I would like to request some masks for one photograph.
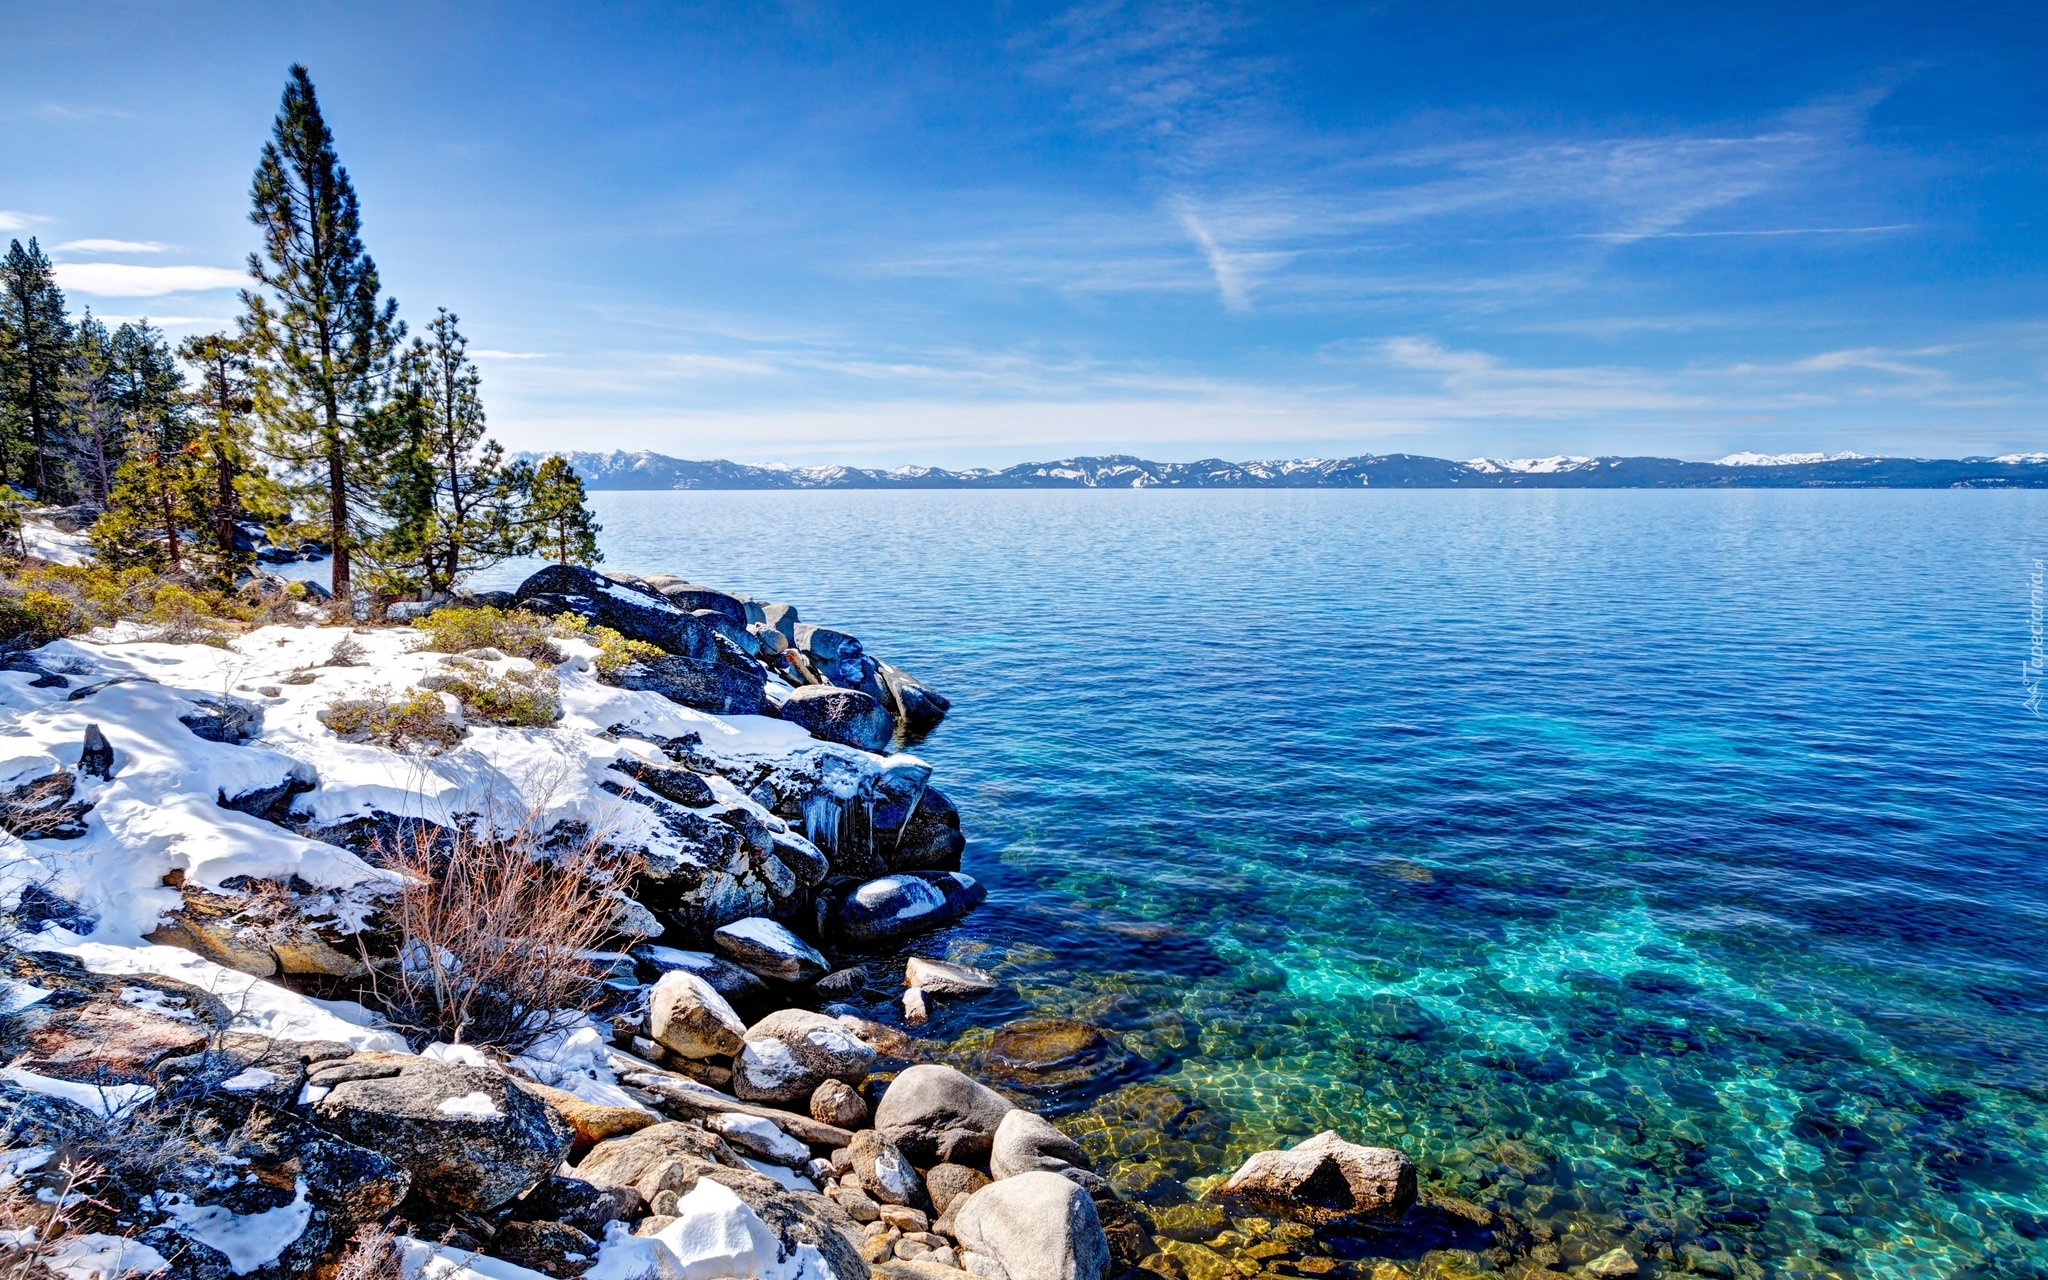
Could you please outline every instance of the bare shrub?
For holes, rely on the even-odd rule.
[[[317,714],[318,720],[343,740],[373,743],[398,751],[437,754],[459,743],[465,728],[451,717],[437,692],[415,689],[398,696],[381,686],[356,697],[338,698]]]
[[[398,1235],[388,1226],[365,1224],[356,1229],[337,1265],[334,1280],[399,1280],[404,1273],[403,1256],[396,1243]]]
[[[401,941],[396,957],[382,962],[363,957],[372,969],[372,994],[392,1023],[420,1043],[433,1040],[518,1051],[560,1026],[559,1015],[594,1007],[600,994],[599,968],[584,957],[608,937],[614,893],[628,882],[635,868],[588,835],[568,849],[550,849],[534,818],[508,836],[462,829],[437,841],[427,834],[377,849],[381,863],[404,876],[406,884],[391,912]]]

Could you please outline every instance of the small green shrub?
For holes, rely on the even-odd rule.
[[[263,616],[260,610],[231,593],[169,580],[143,566],[118,569],[94,563],[79,565],[38,564],[0,576],[0,640],[19,640],[38,644],[126,619],[155,625],[157,638],[175,642],[224,643],[224,633]]]
[[[457,657],[448,661],[449,670],[431,674],[421,681],[422,687],[456,696],[467,719],[511,727],[548,727],[560,718],[562,711],[558,680],[552,671],[542,667],[527,671],[509,670],[495,677],[483,663]]]
[[[560,661],[562,656],[547,642],[559,633],[551,619],[523,610],[503,610],[488,606],[472,608],[445,607],[414,620],[413,626],[425,635],[427,650],[456,654],[487,647],[508,655],[548,664]]]
[[[404,695],[393,695],[388,689],[378,688],[357,697],[336,699],[317,715],[319,720],[337,736],[348,741],[373,743],[394,750],[436,755],[459,743],[465,728],[453,720],[436,692],[422,689],[408,690]]]

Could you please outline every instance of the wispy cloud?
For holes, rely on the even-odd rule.
[[[149,266],[109,263],[57,263],[54,269],[58,284],[68,292],[100,297],[153,297],[176,293],[199,292],[242,287],[249,282],[246,273],[238,270],[204,266]]]
[[[0,210],[0,231],[10,231],[27,230],[35,223],[46,221],[47,219],[17,211]]]
[[[108,119],[134,119],[134,113],[121,109],[107,107],[67,104],[50,102],[38,105],[35,109],[37,115],[43,118],[71,122],[83,122]]]
[[[552,353],[538,352],[517,352],[486,348],[470,348],[468,354],[475,358],[489,360],[533,360],[554,358]]]
[[[132,241],[113,239],[89,239],[72,240],[56,246],[54,251],[94,254],[108,253],[115,254],[154,254],[170,250],[176,247],[159,241]]]

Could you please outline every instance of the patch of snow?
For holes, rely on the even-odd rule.
[[[807,1074],[807,1070],[789,1047],[779,1040],[764,1037],[760,1039],[746,1041],[735,1066],[743,1066],[745,1075],[758,1084],[771,1087],[802,1078]]]
[[[825,963],[822,955],[780,923],[764,917],[748,917],[720,927],[719,932],[742,938],[768,949],[780,955],[821,964]]]
[[[306,1106],[318,1102],[331,1092],[331,1087],[308,1083],[303,1085],[296,1102],[300,1106]]]
[[[186,1020],[196,1020],[196,1013],[189,1006],[189,1002],[183,997],[173,996],[152,987],[122,987],[117,994],[123,1003],[163,1016]]]
[[[2040,452],[2033,453],[2017,453],[1998,456],[1992,459],[1993,463],[2008,465],[2041,465],[2048,464],[2048,453]]]
[[[764,1118],[736,1113],[717,1113],[705,1117],[706,1127],[753,1152],[785,1165],[808,1163],[809,1147],[791,1137],[772,1121]]]
[[[404,1280],[551,1280],[545,1274],[482,1254],[426,1242],[410,1237],[400,1237],[395,1242],[400,1258],[400,1273]]]
[[[157,1091],[149,1085],[96,1085],[73,1082],[43,1075],[17,1067],[0,1068],[0,1079],[8,1080],[25,1089],[74,1104],[104,1119],[111,1119],[153,1099]]]
[[[255,1214],[238,1215],[222,1206],[199,1206],[178,1195],[167,1197],[163,1207],[179,1232],[226,1255],[235,1274],[242,1275],[273,1262],[304,1233],[314,1211],[303,1180],[297,1180],[295,1199],[289,1204]]]
[[[679,1266],[675,1280],[716,1280],[722,1276],[745,1280],[837,1280],[814,1246],[802,1244],[785,1257],[774,1231],[728,1188],[705,1177],[679,1202],[677,1219],[652,1237],[671,1252]]]
[[[21,1011],[48,997],[52,994],[49,990],[27,983],[8,978],[0,978],[0,1016],[10,1015]]]
[[[84,564],[92,558],[90,538],[86,534],[67,532],[46,521],[30,516],[24,518],[21,531],[23,541],[29,555],[59,564],[74,565]]]
[[[375,1015],[355,1002],[317,1000],[210,962],[189,951],[162,945],[122,946],[79,940],[59,928],[26,940],[36,949],[72,954],[94,972],[108,974],[152,973],[186,982],[220,998],[234,1014],[229,1027],[288,1041],[335,1040],[359,1049],[410,1052],[405,1040],[394,1032],[377,1028]]]
[[[456,1097],[445,1098],[437,1104],[436,1111],[443,1114],[478,1119],[493,1119],[502,1117],[503,1113],[491,1097],[483,1092],[475,1091]]]
[[[1568,455],[1556,455],[1545,458],[1500,459],[1476,458],[1468,460],[1463,464],[1485,474],[1496,474],[1503,471],[1530,474],[1556,474],[1598,467],[1597,458]]]
[[[772,1179],[785,1189],[815,1192],[819,1187],[805,1175],[784,1166],[758,1159],[743,1153],[736,1152],[742,1162],[754,1171]]]
[[[1715,461],[1715,465],[1728,466],[1775,466],[1802,465],[1833,461],[1865,459],[1867,455],[1847,451],[1830,454],[1819,452],[1802,452],[1779,454],[1766,454],[1745,451],[1732,454]]]
[[[54,1148],[38,1146],[0,1151],[0,1186],[10,1186],[22,1175],[42,1168],[54,1154]]]
[[[252,1092],[266,1088],[276,1083],[280,1077],[275,1073],[263,1068],[249,1067],[221,1082],[218,1088],[230,1092]]]
[[[62,1237],[41,1260],[49,1270],[64,1280],[115,1280],[119,1277],[152,1274],[167,1270],[170,1264],[153,1248],[137,1241],[102,1233],[81,1233]]]
[[[437,1061],[496,1070],[496,1064],[473,1046],[442,1043],[433,1043],[420,1051],[420,1056]]]

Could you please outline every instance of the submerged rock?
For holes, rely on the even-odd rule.
[[[992,993],[996,988],[995,978],[984,970],[914,956],[906,962],[904,986],[921,989],[933,995],[959,997],[974,996]]]
[[[986,1071],[997,1080],[1036,1092],[1050,1092],[1115,1077],[1127,1071],[1137,1060],[1124,1046],[1099,1028],[1069,1018],[1035,1018],[1009,1023],[995,1032],[982,1060]]]
[[[1265,1216],[1287,1218],[1316,1225],[1336,1225],[1360,1220],[1397,1221],[1414,1203],[1417,1195],[1415,1166],[1404,1154],[1391,1148],[1362,1146],[1342,1140],[1334,1131],[1324,1131],[1290,1149],[1256,1152],[1223,1184],[1209,1191],[1209,1198],[1223,1204],[1245,1206]]]

